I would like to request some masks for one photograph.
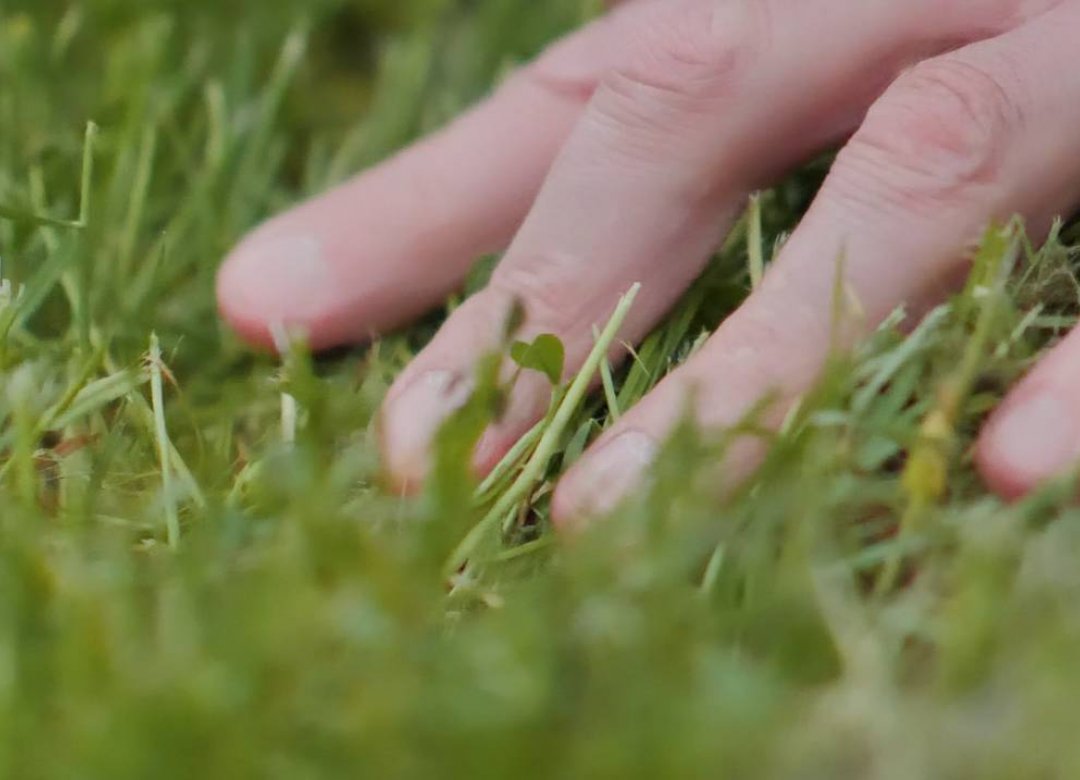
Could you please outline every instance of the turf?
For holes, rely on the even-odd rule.
[[[366,348],[313,361],[298,344],[282,363],[246,352],[215,320],[212,287],[216,262],[238,236],[261,218],[436,127],[546,41],[594,12],[579,0],[454,0],[274,2],[2,0],[0,25],[0,437],[0,775],[13,778],[182,777],[1074,777],[1080,770],[1075,701],[1080,693],[1080,520],[1069,479],[1011,507],[989,496],[971,466],[971,435],[1007,386],[1073,323],[1080,304],[1068,227],[1034,249],[1014,225],[989,231],[966,289],[916,327],[899,313],[856,352],[837,350],[823,381],[774,436],[761,475],[733,496],[713,496],[711,467],[731,437],[682,428],[666,447],[648,489],[572,545],[556,541],[547,524],[551,481],[599,430],[687,356],[746,293],[772,248],[809,202],[826,161],[815,164],[764,196],[681,305],[620,372],[598,363],[606,391],[590,398],[560,387],[563,405],[482,490],[467,479],[461,457],[500,402],[491,380],[441,434],[438,470],[423,496],[407,501],[380,491],[371,422],[386,386],[442,316]],[[513,349],[527,370],[552,370],[560,350],[549,340]]]

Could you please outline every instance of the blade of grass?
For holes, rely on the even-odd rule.
[[[514,508],[525,499],[538,483],[549,460],[554,454],[559,441],[574,414],[584,399],[591,381],[608,350],[614,341],[640,290],[640,284],[635,284],[620,300],[607,324],[582,367],[573,380],[549,424],[545,429],[535,450],[519,476],[494,504],[481,521],[476,524],[453,552],[447,562],[444,572],[448,575],[458,570],[468,559],[485,535],[501,520],[515,513]]]
[[[148,358],[151,382],[151,393],[155,427],[155,436],[158,447],[168,546],[174,550],[178,548],[180,532],[176,497],[173,488],[171,458],[171,442],[168,435],[164,413],[164,406],[162,356],[158,338],[155,332],[150,338],[150,346]]]
[[[980,363],[985,359],[995,322],[1005,300],[1006,284],[1020,254],[1020,226],[1014,222],[1005,228],[988,231],[976,260],[972,276],[958,307],[961,312],[967,311],[975,321],[973,333],[963,352],[959,366],[944,382],[937,392],[937,401],[923,420],[901,479],[908,501],[899,522],[898,539],[903,540],[923,527],[929,510],[940,501],[947,489],[950,463],[953,454],[956,423],[974,384]],[[875,596],[882,597],[894,588],[901,571],[902,558],[898,555],[891,558],[882,568],[874,587]]]
[[[94,168],[94,151],[98,128],[94,122],[88,122],[85,130],[81,180],[79,216],[75,219],[66,219],[54,217],[0,204],[0,219],[36,226],[76,230],[86,229],[91,209],[91,191]]]
[[[605,353],[601,361],[599,369],[605,401],[609,412],[607,423],[609,425],[619,421],[621,414],[617,394],[614,385],[610,361]],[[599,331],[594,327],[593,332],[594,342],[600,339]]]
[[[747,233],[748,266],[752,289],[757,289],[761,284],[764,274],[764,246],[762,220],[761,193],[755,193],[750,197],[748,214]]]
[[[491,494],[499,485],[514,469],[522,464],[531,452],[534,445],[539,441],[544,429],[545,421],[540,421],[523,436],[517,442],[481,483],[477,489],[476,494],[478,503],[484,503],[491,498]]]

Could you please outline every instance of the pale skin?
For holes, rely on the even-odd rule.
[[[385,468],[403,489],[423,482],[433,432],[466,397],[475,360],[496,348],[512,301],[521,300],[528,315],[520,337],[553,332],[566,343],[568,375],[577,368],[622,291],[641,281],[642,291],[622,333],[629,342],[642,339],[691,283],[738,216],[749,193],[769,185],[818,151],[842,148],[815,202],[747,302],[721,325],[705,347],[599,438],[557,487],[552,512],[560,523],[604,512],[639,483],[659,445],[688,409],[708,428],[734,423],[767,394],[778,398],[773,419],[815,381],[829,348],[837,258],[843,256],[846,285],[859,306],[863,333],[901,305],[915,312],[947,295],[962,276],[973,244],[989,223],[1021,214],[1035,236],[1080,206],[1080,68],[1075,64],[1080,0],[627,0],[508,79],[490,98],[445,129],[332,191],[270,221],[246,238],[221,268],[217,295],[224,318],[246,339],[268,347],[278,325],[302,330],[316,349],[363,341],[410,322],[457,289],[478,255],[506,250],[487,288],[458,308],[394,384],[382,409],[381,435]],[[983,429],[975,457],[989,485],[1005,497],[1019,496],[1080,460],[1080,333],[1073,333],[1020,383]],[[482,438],[476,454],[477,471],[487,470],[544,412],[547,400],[542,376],[519,380],[506,413]],[[753,467],[752,447],[725,464],[733,475]]]

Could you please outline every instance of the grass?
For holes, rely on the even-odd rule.
[[[387,383],[430,334],[439,317],[370,347],[316,361],[294,344],[282,365],[243,350],[213,317],[212,279],[218,258],[249,225],[441,123],[517,62],[591,11],[578,0],[453,0],[276,2],[3,0],[0,4],[0,450],[0,774],[11,778],[431,776],[706,777],[1074,777],[1080,770],[1075,700],[1080,696],[1080,520],[1070,480],[1010,507],[987,495],[970,464],[976,426],[1007,388],[1077,317],[1075,231],[1058,230],[1043,248],[1030,247],[1015,226],[988,234],[968,287],[906,334],[898,314],[855,354],[836,354],[823,380],[774,438],[759,478],[727,499],[711,495],[709,465],[730,440],[684,427],[667,445],[647,491],[572,546],[557,543],[546,525],[551,477],[578,457],[589,440],[689,354],[746,293],[779,237],[795,223],[822,175],[819,162],[761,198],[709,270],[622,372],[598,362],[605,393],[580,399],[575,388],[478,496],[461,458],[499,400],[491,380],[439,436],[437,471],[423,496],[410,502],[379,492],[371,422]],[[559,359],[550,343],[517,348],[524,363],[542,368]]]

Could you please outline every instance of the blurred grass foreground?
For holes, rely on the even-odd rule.
[[[969,463],[972,432],[1009,383],[1074,322],[1079,302],[1068,227],[1032,248],[1014,228],[989,233],[968,287],[912,331],[894,317],[857,354],[840,356],[778,436],[758,480],[724,501],[710,495],[708,465],[726,443],[686,428],[669,443],[647,493],[572,545],[558,544],[547,527],[548,484],[606,422],[605,398],[589,399],[577,411],[534,485],[490,528],[453,454],[472,424],[464,418],[443,437],[441,468],[422,498],[406,501],[379,492],[371,422],[382,392],[439,319],[352,353],[313,361],[297,349],[282,365],[243,350],[213,316],[213,272],[223,252],[260,218],[374,161],[450,117],[546,42],[596,11],[580,0],[0,0],[0,623],[0,776],[13,778],[518,777],[1066,778],[1080,776],[1080,519],[1069,480],[1011,507],[987,495]],[[632,404],[746,294],[747,230],[740,229],[692,291],[609,388],[617,404]],[[759,215],[767,243],[791,228],[821,178],[819,163],[763,196]],[[469,539],[467,567],[446,567]]]

